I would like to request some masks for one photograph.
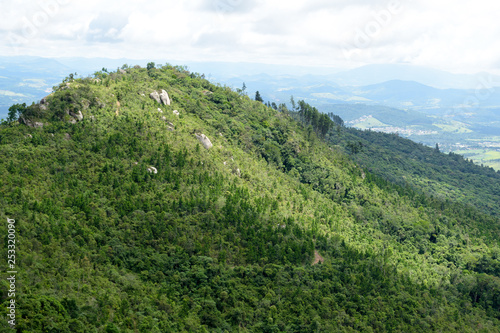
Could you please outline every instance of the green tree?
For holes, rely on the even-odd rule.
[[[16,120],[17,118],[23,114],[27,107],[26,108],[26,103],[21,103],[23,104],[15,104],[10,107],[8,111],[8,119],[7,117],[8,122],[12,122]]]
[[[293,94],[290,98],[290,101],[292,108],[293,111],[296,111],[296,103],[294,99]]]
[[[259,92],[260,91],[256,91],[255,98],[255,100],[263,103],[264,101],[261,96]]]
[[[241,88],[236,88],[236,92],[241,95],[242,95],[242,96],[246,94],[246,88],[247,88],[245,83],[243,82],[242,88],[240,89]]]

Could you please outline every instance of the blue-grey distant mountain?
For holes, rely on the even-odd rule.
[[[486,73],[468,74],[455,74],[443,71],[425,67],[402,64],[375,64],[361,67],[338,73],[331,76],[331,79],[339,84],[347,86],[360,86],[376,84],[392,80],[415,81],[430,86],[444,89],[448,88],[461,89],[475,89],[479,87],[483,89],[493,86],[500,86],[500,77]]]
[[[377,84],[359,87],[343,88],[349,91],[355,96],[359,96],[378,104],[387,105],[402,108],[418,109],[430,113],[438,113],[452,109],[464,112],[474,112],[477,108],[486,107],[500,107],[500,87],[477,89],[439,89],[428,86],[412,81],[393,80]]]
[[[10,105],[17,103],[26,103],[31,104],[31,102],[38,101],[52,91],[52,87],[69,74],[73,70],[56,60],[37,57],[20,56],[22,57],[0,57],[0,118],[5,118]]]

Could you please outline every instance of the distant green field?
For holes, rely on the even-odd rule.
[[[463,150],[455,151],[455,153],[462,155],[473,160],[477,163],[486,165],[491,167],[496,170],[500,170],[500,151],[495,150],[483,149],[471,149],[467,150]]]
[[[380,127],[386,127],[390,126],[386,124],[373,117],[369,117],[364,120],[355,124],[354,127],[358,128],[359,129],[369,129],[375,127],[379,128]]]
[[[499,144],[497,146],[499,149],[500,147],[500,136],[490,136],[492,137],[487,137],[480,139],[470,139],[467,141],[478,142],[490,142]]]
[[[468,133],[472,133],[473,131],[468,128],[466,124],[459,122],[455,121],[451,121],[448,123],[444,124],[440,124],[436,123],[432,125],[439,127],[445,132],[451,132],[459,134]]]

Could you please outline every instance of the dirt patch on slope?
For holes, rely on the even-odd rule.
[[[315,265],[319,263],[324,263],[324,259],[319,253],[317,250],[315,250],[314,255],[314,261],[312,265]]]

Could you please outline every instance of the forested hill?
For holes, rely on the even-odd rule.
[[[372,173],[397,185],[415,190],[419,193],[427,193],[426,198],[436,198],[442,201],[453,201],[478,208],[482,211],[495,216],[500,216],[500,171],[495,172],[492,168],[475,165],[472,160],[465,159],[460,155],[452,153],[446,154],[440,153],[438,145],[434,148],[430,148],[394,134],[387,134],[373,131],[350,128],[346,128],[341,132],[330,138],[332,143],[342,146],[345,152],[351,155],[353,159]]]
[[[353,134],[302,101],[302,112],[289,111],[284,104],[270,108],[241,92],[208,82],[202,75],[168,65],[157,68],[151,63],[145,68],[124,66],[115,72],[97,72],[92,78],[68,78],[38,104],[12,106],[9,120],[0,126],[0,217],[16,219],[16,308],[18,332],[429,332],[497,332],[500,325],[500,274],[499,219],[483,209],[457,204],[454,197],[426,196],[424,183],[419,190],[407,190],[369,171],[355,155],[355,140],[341,141]],[[1,326],[7,330],[6,310],[9,286],[4,278],[1,284],[3,316]],[[7,259],[7,245],[2,246],[0,255]],[[7,224],[2,222],[0,229],[7,236]],[[487,193],[481,202],[493,200]]]

